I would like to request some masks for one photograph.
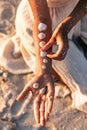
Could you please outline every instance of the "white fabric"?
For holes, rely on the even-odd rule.
[[[28,0],[22,0],[18,8],[16,15],[15,25],[16,27],[16,33],[13,37],[9,38],[7,38],[3,44],[4,47],[1,54],[0,55],[1,59],[1,63],[0,64],[4,66],[9,72],[17,74],[21,73],[30,72],[30,70],[34,72],[35,68],[35,53],[33,40],[32,35],[33,17],[32,13]],[[59,2],[59,0],[54,0],[56,1],[50,1],[49,0],[48,5],[56,2],[58,7],[50,7],[49,9],[52,20],[52,29],[54,30],[59,23],[71,12],[77,3],[78,0],[72,2],[72,0],[70,0],[66,2],[66,0],[63,2],[62,0],[62,2],[64,5],[65,6],[61,6],[61,2]],[[72,37],[73,31],[77,33],[79,36],[80,28],[80,24],[79,22],[77,26],[73,28],[69,35],[69,40]],[[19,51],[20,49],[22,56],[19,58],[14,58],[13,53],[17,53],[15,52],[18,47],[19,49],[20,47]],[[9,48],[11,53],[8,55],[7,54],[7,46],[11,46]],[[17,60],[21,63],[23,62],[23,66],[22,63],[21,66],[22,67],[18,66]],[[2,37],[0,40],[2,44]],[[17,38],[21,40],[18,42]],[[9,45],[9,40],[12,43],[10,44]],[[24,65],[24,61],[25,59],[25,64],[27,65]],[[22,68],[22,72],[21,70]],[[19,45],[16,45],[17,44]],[[15,48],[16,46],[16,49]],[[10,55],[11,54],[11,57]]]
[[[21,51],[24,58],[27,64],[32,70],[34,73],[35,63],[35,56],[34,45],[32,35],[33,18],[32,12],[28,2],[27,0],[23,0],[20,5],[17,12],[16,19],[16,27],[17,35],[20,37],[22,46]],[[51,19],[52,17],[52,29],[54,30],[57,25],[67,16],[68,16],[71,11],[72,11],[75,6],[77,2],[78,1],[72,3],[72,2],[71,0],[71,4],[67,4],[65,0],[65,6],[58,8],[49,8]],[[71,37],[74,29],[74,32],[77,32],[76,29],[76,28],[75,28],[70,32],[69,37],[70,39]],[[26,58],[25,53],[23,53],[23,49],[25,49],[27,56]],[[79,29],[80,27],[79,28],[80,24],[76,25],[78,26]],[[20,21],[22,21],[22,24],[20,24]],[[60,2],[59,5],[61,5]],[[32,64],[32,68],[31,66]],[[79,32],[78,33],[79,35]]]

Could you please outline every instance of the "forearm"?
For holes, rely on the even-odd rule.
[[[87,0],[80,0],[74,9],[68,17],[65,22],[67,22],[66,26],[67,28],[68,33],[72,28],[81,18],[87,14]]]
[[[79,1],[76,6],[70,14],[70,15],[63,20],[60,24],[60,26],[59,24],[57,28],[56,29],[56,33],[58,29],[59,31],[59,28],[63,28],[63,31],[67,32],[65,33],[69,33],[69,32],[76,24],[80,19],[81,21],[81,18],[87,14],[87,0],[79,0]]]
[[[31,7],[32,12],[33,14],[34,20],[33,35],[35,48],[36,54],[36,74],[38,73],[40,75],[45,73],[49,73],[51,70],[52,64],[50,59],[46,57],[46,54],[45,56],[43,55],[47,53],[46,51],[45,53],[40,51],[41,47],[42,47],[41,42],[44,42],[46,44],[50,38],[52,34],[51,23],[50,15],[49,13],[49,9],[48,9],[46,0],[28,0]],[[45,23],[43,24],[47,27],[46,28],[45,30],[40,30],[39,26],[41,23]],[[42,32],[45,36],[44,38],[40,38],[39,36]]]
[[[41,22],[41,21],[45,22],[49,20],[50,18],[49,10],[47,4],[46,0],[28,0],[33,14],[35,21],[36,22]]]

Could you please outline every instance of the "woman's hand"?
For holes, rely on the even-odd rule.
[[[34,96],[35,94],[34,105],[34,113],[35,119],[37,123],[40,123],[40,125],[44,126],[46,122],[48,119],[48,117],[51,112],[53,104],[54,96],[54,85],[53,80],[51,76],[51,74],[46,74],[46,73],[40,76],[35,76],[32,80],[28,82],[22,91],[19,95],[17,99],[19,101],[21,101],[29,92],[30,90],[33,94]]]
[[[48,53],[47,57],[52,58],[50,59],[63,60],[64,59],[66,55],[69,48],[68,41],[68,36],[67,31],[64,27],[62,23],[61,22],[55,30],[54,33],[53,33],[51,38],[50,39],[47,43],[48,44],[44,45],[45,46],[41,48],[41,51],[46,51],[51,47],[54,45],[57,45],[58,47],[57,51],[54,53],[52,51],[49,53]]]
[[[87,0],[79,0],[72,12],[71,11],[70,15],[65,18],[58,26],[55,30],[52,36],[45,46],[40,50],[45,51],[46,51],[51,47],[56,44],[57,46],[58,44],[58,51],[57,49],[56,53],[54,53],[50,52],[47,56],[52,59],[63,60],[65,57],[69,48],[68,41],[68,32],[70,32],[70,31],[76,24],[80,19],[81,21],[81,18],[87,14]]]

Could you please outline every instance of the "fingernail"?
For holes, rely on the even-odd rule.
[[[20,101],[19,98],[16,98],[16,101],[19,102]]]
[[[21,98],[17,97],[16,100],[18,102],[22,100]]]

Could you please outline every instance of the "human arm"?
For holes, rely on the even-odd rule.
[[[34,19],[33,34],[35,48],[36,54],[36,70],[35,74],[41,75],[43,73],[51,70],[50,66],[51,64],[51,60],[48,58],[47,60],[49,61],[47,65],[47,69],[45,70],[42,69],[43,61],[42,61],[43,59],[40,55],[41,52],[40,51],[41,48],[39,44],[40,44],[41,41],[44,41],[46,44],[51,37],[52,33],[51,25],[51,21],[49,12],[46,0],[42,1],[44,0],[28,0],[30,4]],[[44,23],[47,27],[47,29],[42,31],[39,31],[38,27],[40,23]],[[45,38],[41,39],[37,36],[41,33],[41,32],[45,34],[46,36]],[[40,72],[41,74],[38,73]]]
[[[46,51],[47,50],[55,44],[57,44],[59,47],[56,53],[54,53],[50,52],[47,56],[50,58],[52,58],[58,60],[63,60],[65,57],[69,48],[68,43],[68,34],[70,31],[74,26],[81,18],[87,14],[87,0],[79,0],[79,1],[76,6],[70,14],[70,15],[63,20],[56,28],[52,35],[52,36],[48,42],[42,49],[44,51]]]
[[[32,80],[29,81],[26,85],[23,90],[20,94],[17,99],[19,101],[23,99],[29,92],[30,91],[32,91],[33,95],[37,95],[35,96],[34,105],[34,113],[36,121],[36,122],[42,124],[40,125],[45,125],[45,123],[51,111],[53,103],[54,89],[54,85],[53,80],[51,76],[52,63],[51,59],[47,58],[46,56],[42,57],[43,52],[40,52],[41,46],[40,47],[40,43],[42,40],[46,43],[50,39],[52,32],[51,26],[51,22],[49,12],[47,5],[46,0],[28,0],[31,8],[34,20],[33,33],[34,44],[35,48],[36,56],[36,60],[35,65],[36,63],[36,68],[35,75]],[[48,27],[45,30],[41,31],[38,28],[38,26],[41,24],[39,23],[43,23]],[[43,33],[47,36],[42,39],[41,39],[37,36],[41,33]],[[47,90],[46,94],[41,93],[41,91],[43,88],[47,88]],[[38,88],[35,88],[36,87]]]

